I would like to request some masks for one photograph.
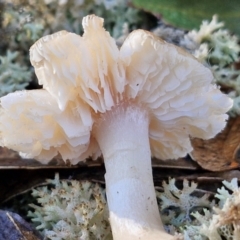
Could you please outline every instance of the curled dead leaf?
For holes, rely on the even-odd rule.
[[[212,171],[223,171],[238,168],[239,166],[239,162],[240,158],[239,154],[240,146],[240,117],[236,117],[229,120],[227,125],[225,129],[214,138],[209,140],[192,139],[192,144],[194,149],[190,154],[193,160],[194,160],[203,168]]]

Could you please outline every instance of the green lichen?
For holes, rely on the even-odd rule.
[[[239,225],[240,219],[240,189],[238,186],[238,181],[235,177],[231,182],[223,181],[223,187],[217,190],[218,193],[215,196],[215,201],[210,201],[209,196],[205,194],[202,196],[193,196],[197,189],[197,185],[194,183],[190,183],[186,180],[184,180],[183,187],[182,189],[176,188],[174,179],[169,180],[169,183],[164,182],[163,186],[164,191],[157,194],[159,201],[159,207],[164,215],[163,216],[163,222],[165,223],[166,229],[172,234],[182,234],[182,239],[187,240],[236,240],[240,239],[240,229]]]
[[[238,182],[237,178],[233,178],[231,182],[223,181],[223,187],[217,190],[218,193],[214,196],[220,201],[217,207],[213,208],[214,213],[208,224],[208,225],[204,224],[200,230],[200,233],[205,235],[211,240],[217,239],[235,240],[240,239],[240,230],[239,226],[240,218],[240,189],[238,186]]]
[[[221,22],[218,22],[218,19],[216,15],[214,15],[211,21],[203,21],[202,25],[201,25],[199,30],[193,30],[188,33],[186,37],[195,42],[197,47],[199,48],[201,44],[205,44],[207,48],[208,52],[204,60],[208,62],[211,66],[213,65],[217,65],[222,68],[228,66],[230,64],[239,60],[240,47],[238,43],[238,37],[230,33],[227,29],[223,29],[225,23]]]
[[[21,65],[17,62],[17,58],[19,54],[20,53],[16,52],[7,51],[7,52],[6,56],[0,56],[0,86],[1,84],[0,92],[0,96],[3,96],[11,92],[24,89],[29,83],[31,79],[31,71],[26,67],[28,66]]]
[[[203,23],[198,31],[192,30],[194,31],[189,32],[186,38],[188,38],[196,43],[197,48],[193,50],[193,54],[201,61],[206,65],[210,66],[214,75],[217,86],[218,85],[234,100],[234,104],[232,108],[229,113],[232,116],[239,115],[240,111],[240,103],[239,99],[240,93],[240,71],[236,67],[236,63],[239,62],[240,58],[239,59],[240,49],[239,40],[237,36],[233,35],[226,29],[221,29],[225,26],[222,22],[218,22],[217,16],[214,16],[211,22],[205,21]]]
[[[112,237],[108,220],[108,211],[104,191],[98,184],[94,184],[88,181],[64,180],[60,180],[57,173],[54,180],[47,180],[47,186],[38,188],[33,190],[32,195],[36,198],[39,205],[29,204],[34,210],[34,212],[30,211],[28,215],[35,224],[37,229],[42,231],[45,238],[55,240],[68,240],[73,239],[96,240],[110,240]],[[49,183],[53,187],[49,189]]]
[[[202,237],[198,239],[206,240],[204,239],[211,240],[235,240],[239,239],[240,235],[239,225],[240,217],[239,211],[240,197],[240,190],[238,186],[237,180],[235,177],[231,182],[223,181],[223,185],[226,187],[216,190],[219,192],[214,196],[219,200],[218,204],[209,211],[205,210],[203,215],[197,212],[192,214],[198,221],[198,226],[192,226],[190,225],[186,227],[185,231],[185,235],[189,236],[194,228],[196,234]]]
[[[200,197],[195,196],[194,194],[197,188],[197,184],[193,182],[190,183],[186,180],[183,181],[183,187],[184,188],[180,189],[175,186],[175,179],[169,179],[168,183],[164,181],[163,186],[164,192],[157,192],[157,197],[159,201],[159,207],[161,211],[162,220],[166,227],[166,230],[172,234],[177,232],[181,232],[181,229],[186,226],[193,223],[194,221],[191,216],[193,212],[197,210],[201,210],[205,208],[210,208],[215,204],[209,200],[209,195],[205,194]]]
[[[105,28],[110,32],[112,36],[117,38],[121,35],[123,24],[127,23],[132,30],[140,26],[143,22],[139,10],[129,7],[127,0],[116,1],[94,0],[66,0],[62,1],[54,0],[28,0],[22,1],[19,5],[19,2],[15,0],[5,11],[3,23],[5,28],[11,29],[17,31],[17,35],[22,35],[17,37],[20,45],[24,34],[26,30],[28,34],[27,39],[31,39],[35,41],[43,35],[50,34],[64,29],[65,30],[79,34],[83,33],[82,26],[82,18],[90,14],[94,14],[104,18],[105,22],[104,23]],[[36,10],[36,4],[38,7]]]
[[[163,181],[163,191],[160,192],[156,191],[160,211],[165,228],[170,234],[177,236],[177,239],[188,240],[238,240],[240,235],[239,227],[240,217],[240,189],[236,178],[229,182],[223,180],[223,187],[217,190],[214,200],[210,200],[210,196],[198,188],[196,183],[184,179],[182,188],[178,188],[175,183],[175,179],[169,179],[168,183]],[[57,173],[54,180],[47,180],[46,186],[33,190],[32,195],[37,199],[38,205],[30,204],[34,211],[29,211],[29,216],[35,224],[36,228],[41,231],[45,239],[60,240],[84,239],[88,240],[112,240],[112,236],[108,219],[108,212],[104,190],[98,185],[87,181],[65,180],[60,180]]]

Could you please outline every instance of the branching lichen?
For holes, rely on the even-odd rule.
[[[1,86],[0,91],[0,96],[2,96],[6,95],[6,94],[17,90],[21,90],[25,88],[29,83],[31,79],[31,72],[27,67],[16,62],[16,58],[17,58],[19,53],[15,52],[7,51],[7,52],[6,56],[0,56],[0,82]]]
[[[240,49],[239,40],[237,36],[233,35],[226,29],[222,29],[224,25],[222,22],[218,22],[217,16],[213,16],[212,22],[204,21],[203,22],[199,30],[199,31],[194,30],[189,32],[182,41],[182,45],[187,45],[188,42],[193,42],[197,45],[192,50],[193,55],[203,62],[207,65],[210,65],[216,80],[216,83],[221,87],[223,91],[225,90],[234,101],[234,105],[229,114],[233,116],[240,114],[240,103],[239,99],[240,93],[240,71],[236,67],[236,63],[239,62],[240,58],[239,59]]]
[[[214,195],[219,201],[218,206],[214,207],[211,211],[204,211],[204,215],[197,213],[192,214],[199,222],[199,226],[188,226],[185,232],[192,231],[193,227],[196,231],[202,235],[202,239],[217,240],[235,240],[239,239],[240,233],[239,227],[240,217],[240,190],[238,186],[237,180],[235,177],[231,182],[223,181],[224,187],[218,190],[218,194]]]
[[[210,201],[208,194],[202,194],[197,187],[196,183],[184,180],[182,190],[175,186],[175,179],[170,179],[168,183],[163,181],[163,192],[157,192],[157,196],[159,203],[159,207],[166,230],[180,239],[187,240],[238,240],[240,235],[240,189],[236,178],[230,182],[223,181],[223,187],[217,190],[218,193],[215,196],[215,200]],[[108,217],[108,212],[104,190],[100,188],[98,184],[94,184],[87,181],[80,182],[75,180],[59,180],[59,176],[57,173],[54,180],[47,180],[47,186],[33,190],[32,195],[37,199],[38,205],[30,204],[34,211],[30,211],[29,214],[35,224],[37,229],[42,231],[45,238],[54,240],[87,239],[111,240],[112,238]],[[54,187],[50,189],[49,185]]]
[[[183,187],[181,190],[175,186],[175,179],[169,179],[169,183],[163,182],[164,192],[157,193],[157,197],[160,201],[159,205],[162,213],[163,222],[167,225],[172,225],[178,229],[186,225],[187,225],[193,221],[191,217],[192,212],[200,209],[207,208],[211,207],[214,203],[207,198],[210,197],[206,194],[200,197],[194,196],[197,186],[197,184],[193,182],[190,183],[186,180],[183,181]]]
[[[32,44],[37,39],[43,35],[49,34],[63,29],[74,33],[81,34],[82,32],[82,18],[87,15],[93,13],[104,18],[105,19],[104,26],[110,32],[112,36],[118,38],[121,34],[123,25],[126,23],[133,29],[139,27],[143,21],[140,17],[139,10],[129,7],[127,0],[120,1],[118,0],[111,1],[101,0],[78,0],[80,1],[72,0],[27,0],[18,5],[16,0],[9,5],[4,14],[3,19],[3,27],[13,30],[17,33],[18,46],[19,44],[23,44],[22,39],[27,40],[32,40]],[[16,40],[16,35],[12,40],[12,41]],[[27,36],[23,35],[27,32]],[[36,4],[38,7],[36,10]]]
[[[181,233],[184,240],[236,240],[240,239],[240,189],[238,185],[237,179],[233,179],[231,182],[223,181],[224,187],[217,190],[218,194],[215,195],[216,200],[218,200],[218,205],[213,201],[211,202],[208,198],[208,194],[201,197],[192,196],[196,189],[197,185],[194,183],[189,184],[187,180],[184,180],[184,185],[182,191],[175,186],[175,180],[171,179],[168,184],[165,181],[163,185],[164,189],[164,193],[158,193],[158,198],[162,201],[159,205],[162,212],[166,211],[166,209],[171,209],[166,217],[162,218],[166,225],[166,229],[170,231],[172,234]]]
[[[57,240],[65,239],[64,240],[76,239],[93,240],[110,240],[112,237],[108,220],[108,211],[105,198],[105,194],[102,188],[97,184],[90,183],[89,181],[81,181],[81,182],[74,180],[69,181],[67,180],[59,180],[59,176],[57,173],[54,180],[47,180],[47,186],[36,189],[34,189],[32,195],[37,198],[38,205],[31,204],[30,206],[34,209],[34,212],[30,211],[29,214],[35,224],[37,229],[42,231],[43,235],[48,239]],[[53,186],[53,188],[49,189],[49,184]]]

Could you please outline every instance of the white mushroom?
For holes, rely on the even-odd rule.
[[[201,64],[193,57],[181,49],[157,38],[147,31],[139,30],[132,32],[119,51],[114,41],[103,27],[103,19],[93,15],[83,18],[84,33],[83,37],[64,31],[42,38],[30,48],[30,58],[40,83],[43,85],[45,97],[33,97],[38,91],[18,93],[14,93],[1,99],[1,108],[0,126],[2,141],[2,145],[7,146],[43,161],[49,160],[49,154],[46,158],[45,151],[51,151],[51,156],[60,153],[74,163],[89,154],[96,156],[100,148],[103,155],[106,171],[106,187],[107,197],[110,213],[110,222],[115,240],[145,240],[174,239],[171,235],[164,232],[158,210],[153,182],[151,163],[151,155],[164,159],[183,157],[192,150],[189,137],[197,137],[205,139],[211,138],[224,128],[227,118],[226,112],[232,107],[232,101],[212,84],[213,76],[210,70]],[[28,127],[24,122],[26,118],[31,124],[31,131],[25,132]],[[17,141],[13,138],[21,135],[28,140]],[[18,94],[23,94],[27,96],[19,101]],[[32,150],[39,141],[42,147]],[[62,147],[69,150],[62,153]],[[55,133],[59,133],[60,137],[55,137]],[[73,131],[73,136],[66,130]],[[36,133],[39,128],[41,133]]]

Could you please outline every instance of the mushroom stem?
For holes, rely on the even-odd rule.
[[[151,162],[151,154],[149,140],[149,122],[148,113],[143,106],[138,106],[137,104],[125,102],[116,106],[111,110],[102,115],[94,128],[95,137],[103,154],[106,171],[105,177],[106,183],[106,191],[110,215],[110,222],[113,234],[114,240],[128,240],[143,239],[147,240],[158,239],[173,239],[173,237],[165,232],[160,218],[153,181]]]

